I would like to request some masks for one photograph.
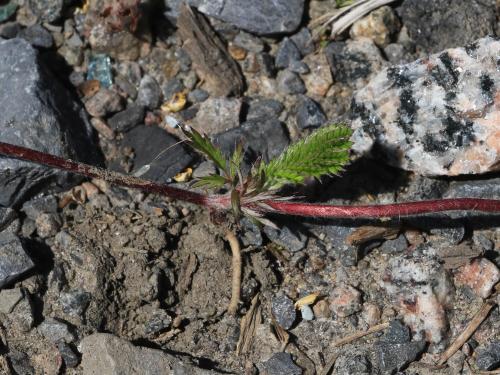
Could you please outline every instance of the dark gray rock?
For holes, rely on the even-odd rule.
[[[283,352],[279,352],[273,354],[269,359],[261,364],[261,372],[262,372],[268,375],[301,375],[303,370],[294,363],[290,354]]]
[[[375,44],[368,39],[344,42],[330,42],[324,50],[333,75],[336,81],[345,84],[350,87],[355,88],[359,88],[365,85],[369,78],[383,68],[386,64]]]
[[[340,356],[339,356],[335,363],[335,367],[334,374],[343,375],[349,375],[353,374],[360,375],[368,375],[372,374],[372,365],[368,357],[368,356],[360,354],[354,356],[350,354],[345,354]]]
[[[51,33],[46,29],[38,24],[29,27],[21,31],[19,35],[21,37],[28,41],[32,46],[36,47],[47,48],[51,48],[53,44],[53,38]]]
[[[21,209],[21,211],[25,213],[28,218],[35,220],[40,214],[45,213],[57,213],[58,209],[58,204],[57,200],[54,195],[49,195],[47,196],[36,197],[24,203]]]
[[[108,124],[112,129],[116,131],[121,132],[127,131],[138,125],[143,121],[145,114],[145,107],[141,105],[131,105],[123,111],[117,113],[108,119]]]
[[[0,207],[0,232],[4,230],[7,226],[9,226],[12,222],[17,216],[17,215],[16,211],[10,208],[8,208]]]
[[[302,56],[304,56],[314,52],[314,44],[312,38],[311,31],[306,27],[302,27],[300,31],[291,36],[291,40],[292,40],[299,50]]]
[[[398,201],[402,202],[407,201],[432,200],[441,198],[447,190],[449,185],[448,181],[440,179],[431,178],[419,175],[415,175],[405,189],[398,193]]]
[[[496,199],[500,199],[500,178],[492,178],[492,179],[461,181],[452,181],[444,194],[444,198],[455,198],[466,197],[475,198]]]
[[[182,82],[179,78],[173,78],[162,85],[161,90],[165,99],[166,100],[170,100],[173,96],[175,94],[180,92],[184,90],[185,88]]]
[[[388,329],[385,333],[380,339],[380,342],[397,344],[406,343],[411,341],[410,331],[408,327],[403,324],[400,320],[392,320]]]
[[[142,105],[152,110],[157,108],[159,106],[161,98],[161,90],[159,85],[157,81],[152,77],[148,75],[145,75],[140,82],[137,99],[137,104]]]
[[[75,353],[75,349],[74,351],[71,346],[64,342],[57,342],[57,347],[65,364],[67,368],[73,368],[77,367],[80,361],[79,355]]]
[[[3,142],[24,146],[52,154],[93,164],[99,164],[102,159],[92,136],[92,129],[84,110],[72,96],[40,62],[37,51],[23,39],[16,38],[0,42],[0,86],[8,89],[0,90],[0,131]],[[2,158],[0,162],[0,206],[11,206],[19,204],[25,196],[53,188],[51,181],[63,186],[75,181],[75,177],[60,171],[12,159]]]
[[[6,286],[12,282],[19,279],[24,274],[33,268],[34,264],[30,257],[28,256],[20,239],[16,237],[8,236],[6,238],[0,237],[0,289]]]
[[[118,75],[114,77],[114,82],[121,94],[133,100],[137,99],[138,91],[135,85],[130,82],[125,76],[122,75]]]
[[[175,26],[179,15],[179,7],[182,2],[183,4],[183,0],[164,0],[165,9],[164,10],[164,14],[167,19],[171,23]]]
[[[316,128],[326,124],[327,118],[320,105],[312,99],[304,95],[299,97],[298,103],[296,109],[296,119],[298,127],[302,129],[309,128]]]
[[[244,246],[261,246],[263,242],[261,231],[261,229],[247,217],[243,217],[240,222],[242,229],[242,233],[240,237],[242,242]]]
[[[487,35],[494,34],[496,20],[495,13],[495,0],[422,0],[405,0],[399,9],[399,14],[410,36],[424,52],[437,52],[443,49],[462,46]]]
[[[305,62],[301,61],[291,61],[288,67],[288,69],[292,72],[300,74],[307,74],[310,72],[310,68],[309,67]]]
[[[286,68],[290,66],[291,62],[296,61],[300,61],[301,57],[300,51],[291,39],[286,36],[281,42],[276,53],[275,62],[275,66],[280,69]]]
[[[500,366],[500,341],[496,341],[491,343],[487,346],[477,350],[477,356],[476,363],[477,367],[481,370],[490,371],[498,369]]]
[[[0,37],[6,39],[10,39],[15,38],[19,34],[21,30],[21,26],[18,22],[14,21],[10,22],[7,22],[0,24]]]
[[[82,84],[86,80],[85,75],[85,73],[83,72],[72,71],[69,76],[68,78],[71,84],[75,87],[77,87]]]
[[[64,0],[29,0],[28,5],[29,9],[37,16],[40,21],[49,22],[49,23],[54,21],[61,17],[62,12],[64,4]]]
[[[407,250],[408,246],[408,244],[407,240],[404,235],[400,235],[395,239],[386,240],[380,247],[381,251],[387,254],[392,254],[401,253],[406,250]]]
[[[75,317],[82,318],[86,311],[92,298],[90,293],[82,290],[73,290],[73,291],[62,293],[60,295],[59,302],[62,309],[64,313],[70,316]]]
[[[74,334],[66,323],[62,321],[48,317],[37,328],[38,332],[44,336],[48,340],[53,343],[64,342],[69,343],[73,342],[76,338]]]
[[[140,177],[162,183],[168,182],[171,178],[184,169],[193,161],[193,157],[188,153],[185,147],[181,144],[171,147],[179,141],[161,128],[141,125],[136,127],[124,134],[124,138],[122,142],[122,146],[128,146],[133,148],[135,153],[134,166],[134,171],[138,170],[146,164],[150,165],[149,170]]]
[[[272,312],[278,324],[282,327],[287,330],[291,328],[295,321],[297,316],[295,307],[293,301],[285,295],[280,293],[275,296],[272,301]]]
[[[9,349],[7,356],[12,367],[16,374],[31,375],[35,375],[35,371],[30,362],[28,355],[22,352],[18,351],[14,349]]]
[[[247,116],[247,120],[251,120],[261,118],[266,118],[273,117],[278,118],[283,110],[285,106],[277,100],[273,99],[262,98],[258,98],[251,101],[249,105]]]
[[[308,238],[306,234],[298,228],[292,224],[288,224],[279,229],[275,229],[268,226],[263,227],[264,232],[271,241],[285,248],[292,253],[297,252],[305,248],[306,244]]]
[[[416,359],[424,350],[426,345],[425,341],[418,341],[403,343],[380,342],[375,345],[376,349],[377,357],[382,374],[388,374],[392,375],[401,370]]]
[[[249,120],[245,122],[240,126],[219,134],[215,138],[215,143],[219,145],[224,153],[230,155],[233,151],[236,144],[241,140],[245,149],[245,153],[244,160],[247,165],[255,161],[258,156],[262,156],[264,160],[268,161],[280,155],[283,150],[288,146],[289,139],[282,123],[277,118],[262,118]]]
[[[453,223],[453,225],[449,227],[439,228],[434,228],[430,227],[429,229],[431,234],[438,236],[450,243],[455,245],[460,243],[464,238],[466,231],[464,224],[463,224],[458,221],[452,222],[453,215],[448,215],[444,214],[438,216],[445,222],[449,221]]]
[[[206,91],[202,89],[197,89],[190,91],[188,94],[188,100],[192,103],[199,103],[203,102],[208,99],[209,95],[210,94]]]
[[[265,35],[287,33],[295,31],[301,23],[304,10],[304,0],[277,0],[269,2],[265,1],[229,0],[223,2],[208,0],[189,0],[189,3],[197,8],[201,12],[205,14],[219,19],[234,25],[239,28],[258,35]]]
[[[156,309],[153,313],[149,321],[145,325],[144,329],[144,333],[147,335],[157,334],[167,329],[172,323],[172,319],[165,310]]]
[[[233,43],[238,46],[241,47],[250,52],[256,53],[260,53],[264,51],[264,45],[263,41],[259,38],[251,34],[241,31],[235,36]]]
[[[298,74],[294,73],[289,70],[283,70],[278,73],[277,78],[278,89],[284,94],[303,94],[307,91],[304,83]]]

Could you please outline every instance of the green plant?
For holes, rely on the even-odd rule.
[[[241,208],[241,202],[251,202],[256,205],[265,200],[276,197],[275,193],[286,184],[300,184],[309,178],[319,178],[325,175],[338,174],[349,161],[350,138],[352,131],[343,124],[333,124],[322,128],[287,148],[280,156],[268,162],[258,160],[247,175],[243,174],[241,168],[244,153],[242,144],[238,143],[230,157],[226,157],[208,138],[191,127],[185,126],[181,128],[193,148],[204,154],[208,159],[212,160],[219,169],[222,174],[214,174],[198,179],[192,186],[210,189],[216,189],[227,188],[231,197],[231,205],[233,213],[237,216],[244,214],[255,220],[269,224],[268,220],[264,222],[261,214],[247,207]]]

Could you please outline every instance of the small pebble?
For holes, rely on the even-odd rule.
[[[280,69],[289,67],[292,61],[298,61],[302,58],[299,50],[292,40],[287,37],[285,37],[279,46],[275,59],[275,66]]]
[[[155,109],[159,106],[161,98],[161,91],[160,87],[155,79],[149,75],[145,75],[140,82],[137,99],[137,103],[146,107],[151,110]]]
[[[327,119],[325,114],[319,104],[310,98],[302,94],[299,98],[296,111],[297,111],[296,118],[297,122],[297,126],[301,129],[310,128],[316,128],[321,126],[326,123]]]
[[[301,375],[303,370],[294,363],[290,354],[283,352],[275,353],[266,361],[262,363],[261,362],[262,372],[268,375]]]
[[[280,293],[273,298],[272,303],[272,311],[273,315],[280,326],[287,330],[291,328],[296,319],[296,310],[293,302],[290,298],[285,295]]]
[[[20,36],[28,41],[32,45],[35,47],[46,48],[51,48],[54,42],[53,38],[50,32],[40,25],[36,24],[21,31]]]
[[[302,94],[306,92],[306,88],[303,81],[297,74],[292,72],[288,70],[283,70],[278,73],[277,79],[278,89],[284,94]]]
[[[491,343],[485,347],[476,349],[478,354],[477,356],[476,363],[477,367],[481,370],[488,371],[497,370],[500,366],[500,341],[496,341]]]
[[[308,305],[303,305],[300,309],[303,321],[304,320],[310,321],[314,319],[314,313],[310,306]]]
[[[484,299],[490,296],[494,287],[500,280],[500,271],[495,264],[485,258],[480,258],[478,259],[474,259],[460,268],[455,276],[455,280],[457,284],[464,284],[468,286],[473,290],[475,294]]]
[[[340,317],[346,317],[355,313],[361,310],[361,293],[356,289],[349,285],[343,285],[334,288],[331,294],[330,299],[330,307],[335,314]]]
[[[122,99],[115,91],[104,88],[102,88],[85,103],[85,107],[90,115],[97,117],[104,117],[113,113],[121,111],[124,107]]]

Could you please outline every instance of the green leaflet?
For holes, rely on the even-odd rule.
[[[222,176],[213,174],[211,175],[202,177],[195,181],[192,185],[192,187],[197,188],[218,189],[223,187],[226,182],[226,179]]]
[[[200,133],[193,128],[188,126],[180,127],[180,128],[186,136],[191,142],[191,146],[195,149],[204,154],[216,164],[219,169],[226,171],[226,160],[220,149],[214,146],[210,140],[207,136]]]
[[[349,150],[352,144],[349,140],[352,133],[351,129],[343,125],[334,124],[329,126],[321,128],[306,138],[292,145],[281,154],[278,158],[274,159],[267,164],[262,163],[260,167],[260,172],[263,172],[265,176],[264,190],[274,190],[279,188],[288,183],[303,183],[306,178],[311,177],[318,178],[323,175],[339,173],[349,160]]]

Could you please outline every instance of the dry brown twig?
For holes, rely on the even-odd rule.
[[[335,341],[331,346],[332,348],[336,348],[347,344],[357,340],[367,335],[381,331],[389,327],[389,323],[387,321],[386,323],[382,323],[371,327],[365,331],[358,331],[344,337],[339,340]]]
[[[472,319],[464,330],[446,350],[442,354],[438,362],[438,366],[445,364],[449,358],[461,348],[474,333],[481,324],[487,317],[492,308],[497,304],[494,301],[488,300],[481,307]]]
[[[250,349],[257,326],[261,323],[261,311],[259,298],[259,294],[252,298],[251,306],[245,316],[241,319],[240,326],[240,336],[237,344],[236,353],[238,355],[247,353]]]

